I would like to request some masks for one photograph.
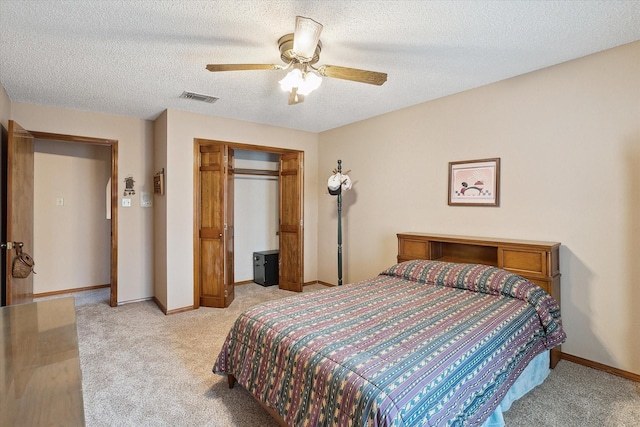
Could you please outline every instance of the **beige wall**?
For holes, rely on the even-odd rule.
[[[640,77],[640,41],[621,47],[319,134],[320,157],[318,279],[336,284],[336,199],[326,194],[323,182],[340,157],[346,170],[352,169],[353,190],[344,195],[345,273],[348,282],[368,278],[395,262],[397,232],[414,231],[561,241],[562,304],[564,325],[569,337],[562,351],[640,375],[640,284]],[[501,157],[501,203],[499,208],[447,206],[448,161]]]
[[[193,207],[194,201],[193,190],[194,138],[198,138],[256,145],[304,150],[304,281],[312,281],[317,279],[317,241],[318,181],[317,165],[318,153],[317,134],[260,124],[202,115],[175,110],[168,110],[167,116],[166,215],[166,245],[167,249],[166,266],[155,266],[159,268],[166,268],[167,286],[167,311],[193,306]],[[155,168],[164,167],[160,163]]]
[[[154,194],[153,221],[153,230],[154,240],[153,251],[154,295],[157,301],[166,309],[167,305],[167,221],[166,213],[167,211],[167,205],[166,188],[165,195]],[[163,168],[166,169],[167,163],[167,115],[166,111],[154,121],[154,144],[153,155],[154,173],[160,172]]]
[[[34,294],[67,290],[110,283],[110,233],[111,222],[107,219],[106,192],[111,173],[111,148],[106,146],[43,140],[36,140],[34,158],[34,239],[33,256],[37,263],[36,274],[33,279]]]
[[[135,185],[136,195],[132,197],[132,208],[118,208],[118,302],[124,302],[153,297],[152,257],[153,231],[153,210],[149,208],[140,208],[140,191],[152,191],[153,131],[153,122],[133,118],[28,104],[13,102],[11,106],[11,118],[28,130],[118,140],[118,194],[121,199],[125,188],[124,179],[127,175],[132,175],[136,181]],[[47,254],[39,254],[40,259]]]

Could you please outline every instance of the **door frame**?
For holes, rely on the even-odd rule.
[[[66,142],[73,143],[109,146],[111,150],[111,238],[110,281],[110,306],[115,308],[118,304],[117,296],[118,284],[118,226],[117,216],[118,208],[118,140],[89,137],[73,135],[34,131],[28,131],[33,135],[34,139]]]
[[[217,140],[213,140],[200,138],[194,138],[194,157],[193,161],[194,169],[194,187],[193,227],[194,273],[194,297],[193,308],[196,309],[200,307],[200,279],[199,262],[200,256],[199,233],[200,197],[198,193],[200,188],[199,175],[199,147],[203,145],[218,144],[226,145],[230,150],[255,151],[280,155],[292,153],[304,153],[304,150],[299,150],[241,143]],[[304,206],[304,189],[301,187],[301,206]],[[303,284],[304,286],[304,260],[302,260],[301,267]],[[228,266],[224,265],[225,275],[229,268],[233,271],[234,265]],[[304,230],[301,239],[301,244],[304,248]],[[235,286],[231,282],[229,286]],[[305,169],[301,167],[301,172]],[[300,215],[304,215],[302,210]],[[235,260],[235,257],[230,258]]]

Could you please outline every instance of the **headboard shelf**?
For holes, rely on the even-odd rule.
[[[483,264],[494,266],[498,266],[497,251],[492,247],[472,245],[461,243],[434,241],[429,241],[429,251],[431,254],[431,259],[450,262],[459,262]]]
[[[559,251],[560,243],[553,242],[479,237],[408,232],[397,234],[398,242],[397,262],[421,259],[463,263],[482,264],[499,267],[524,277],[542,288],[560,303],[560,284]],[[551,367],[556,365],[560,357],[560,346],[551,350]]]

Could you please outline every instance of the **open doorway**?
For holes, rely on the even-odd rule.
[[[110,204],[110,206],[105,214],[110,217],[110,255],[109,278],[110,295],[109,302],[112,307],[117,306],[117,215],[118,198],[117,195],[118,179],[117,175],[118,159],[117,155],[118,151],[118,141],[98,138],[30,131],[34,138],[44,144],[51,142],[58,142],[107,146],[110,150],[110,191],[105,195]],[[64,203],[64,200],[56,200],[56,203]],[[72,257],[73,253],[68,255]]]

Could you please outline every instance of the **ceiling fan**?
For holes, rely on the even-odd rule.
[[[321,76],[348,80],[381,86],[387,79],[387,73],[330,65],[313,66],[319,61],[322,44],[319,38],[323,25],[309,18],[297,16],[294,33],[284,35],[278,41],[281,58],[286,65],[266,64],[209,64],[205,67],[211,72],[253,70],[292,70],[280,82],[281,88],[289,93],[289,105],[297,104],[303,102],[305,96],[320,86],[322,80]]]

